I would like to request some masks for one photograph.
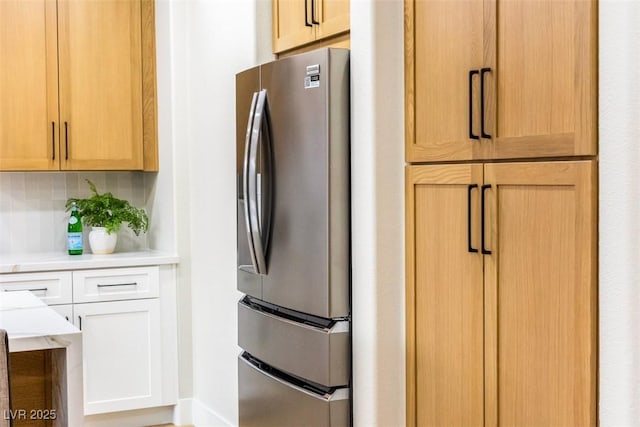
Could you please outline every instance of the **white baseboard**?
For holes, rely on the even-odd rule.
[[[179,400],[174,413],[174,424],[179,425],[192,425],[196,427],[231,427],[235,424],[229,422],[198,400],[193,398]]]

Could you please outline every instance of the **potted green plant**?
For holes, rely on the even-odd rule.
[[[131,230],[137,235],[148,231],[149,221],[147,214],[144,209],[139,209],[131,205],[128,201],[116,198],[110,192],[99,194],[94,183],[87,179],[92,195],[88,198],[72,198],[68,199],[65,206],[68,212],[74,204],[84,225],[94,227],[88,236],[91,249],[94,254],[108,254],[114,251],[117,240],[117,233],[121,227],[122,223],[126,223]]]

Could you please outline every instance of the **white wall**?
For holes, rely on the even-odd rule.
[[[186,121],[188,115],[186,89],[187,76],[184,64],[186,56],[186,45],[184,29],[186,2],[158,0],[155,7],[156,21],[156,58],[157,78],[160,173],[163,177],[154,188],[154,211],[162,213],[162,220],[158,221],[165,231],[170,230],[172,238],[158,238],[154,241],[156,249],[175,250],[180,257],[177,273],[176,301],[178,330],[178,360],[179,398],[189,399],[193,396],[192,307],[191,301],[190,266],[189,185],[189,178],[187,160],[189,151],[187,142],[188,132]],[[166,171],[172,171],[169,176],[164,175]]]
[[[599,280],[600,316],[600,420],[602,426],[640,426],[640,71],[640,1],[605,0],[600,2],[599,30],[599,136],[600,158]]]
[[[403,158],[404,154],[403,121],[403,2],[391,0],[372,2],[357,0],[351,2],[351,71],[352,93],[351,101],[352,133],[352,216],[353,278],[352,290],[354,403],[354,425],[363,427],[376,426],[403,426],[405,422],[405,367],[404,306],[404,197]]]
[[[147,174],[146,180],[150,182],[149,189],[150,195],[147,203],[150,211],[154,214],[150,225],[149,246],[154,249],[176,252],[176,224],[175,217],[176,209],[175,162],[176,152],[180,153],[180,138],[174,138],[173,130],[174,114],[176,106],[172,99],[172,70],[170,20],[169,2],[161,0],[156,2],[155,12],[156,16],[156,62],[157,94],[158,141],[159,159],[159,172]]]
[[[193,423],[199,426],[237,424],[237,356],[240,351],[236,344],[237,326],[236,303],[241,295],[236,291],[235,190],[235,73],[256,64],[256,0],[192,0],[188,1],[171,1],[169,7],[172,86],[171,94],[175,164],[177,239],[178,250],[182,260],[178,278],[180,330],[188,334],[188,324],[192,335],[185,342],[191,341],[191,352],[181,349],[180,398],[193,398]]]

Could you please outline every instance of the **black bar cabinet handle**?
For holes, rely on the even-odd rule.
[[[468,252],[473,253],[477,253],[478,249],[472,247],[472,222],[471,217],[472,213],[471,211],[472,191],[474,188],[478,188],[478,184],[469,184],[468,187],[468,217],[467,215],[468,223]]]
[[[52,121],[51,123],[52,129],[52,160],[55,160],[55,122]]]
[[[69,156],[68,137],[68,122],[65,121],[64,123],[65,131],[65,160],[68,160]]]
[[[311,0],[311,8],[312,24],[320,25],[319,24],[321,23],[317,21],[315,17],[315,0]]]
[[[14,289],[6,289],[2,290],[5,292],[17,292],[21,291],[38,292],[47,292],[49,288],[45,287],[40,287],[42,288],[36,288],[20,289],[22,288]]]
[[[480,71],[480,77],[481,99],[481,138],[491,139],[491,135],[485,132],[485,109],[484,105],[485,101],[485,80],[484,76],[486,72],[491,72],[491,68],[482,68]]]
[[[123,283],[103,284],[97,284],[98,289],[99,288],[110,287],[132,286],[136,286],[139,284],[136,282],[131,282],[129,283]]]
[[[82,332],[82,317],[80,316],[78,316],[79,322],[79,328]]]
[[[489,254],[487,255],[493,254],[491,250],[486,249],[485,244],[485,191],[493,186],[490,184],[486,184],[481,186],[481,248],[482,254]]]
[[[305,26],[310,27],[314,26],[308,22],[308,10],[307,6],[308,2],[307,0],[304,0],[305,4],[304,6],[305,12]]]
[[[470,70],[469,73],[469,138],[472,139],[478,140],[480,136],[473,134],[473,76],[480,73],[478,70]]]

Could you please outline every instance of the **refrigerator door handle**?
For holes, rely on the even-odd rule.
[[[248,118],[245,141],[245,148],[243,164],[243,187],[244,211],[244,215],[249,252],[253,266],[253,273],[257,272],[257,264],[254,245],[249,212],[249,193],[248,189],[249,185],[249,161],[252,142],[252,134],[253,122],[255,121],[256,103],[257,103],[258,93],[254,92]]]
[[[248,189],[247,202],[249,209],[249,221],[251,225],[249,229],[252,234],[252,239],[254,251],[256,272],[260,274],[267,274],[266,255],[270,238],[271,214],[272,180],[271,125],[266,90],[262,89],[258,94],[251,134],[251,139],[248,166]],[[258,174],[259,148],[263,143],[263,168],[260,180]],[[259,185],[263,190],[260,198],[258,194]]]

